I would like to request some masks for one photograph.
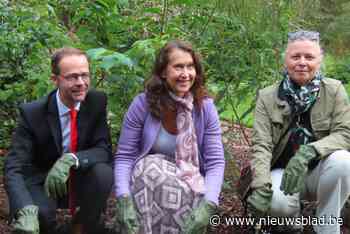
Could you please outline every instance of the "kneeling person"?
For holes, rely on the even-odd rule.
[[[253,190],[247,201],[250,212],[257,216],[270,215],[280,217],[300,216],[300,199],[318,200],[316,215],[319,218],[339,217],[341,209],[350,194],[350,178],[348,174],[350,167],[350,111],[349,99],[345,90],[340,81],[324,77],[320,71],[320,66],[323,56],[319,41],[319,36],[318,32],[298,31],[289,34],[288,43],[285,54],[285,71],[283,75],[283,79],[279,84],[268,87],[260,91],[256,106],[253,139],[253,155],[252,164],[255,171],[252,186]],[[314,226],[316,233],[340,233],[340,225],[332,223],[335,225]]]
[[[22,233],[53,233],[56,222],[56,208],[62,206],[68,206],[73,217],[73,230],[77,233],[98,233],[97,227],[100,215],[104,208],[112,186],[111,149],[109,130],[106,119],[106,110],[107,100],[105,95],[100,91],[89,90],[90,82],[89,63],[86,55],[83,51],[73,48],[63,48],[56,51],[51,58],[52,74],[51,78],[57,88],[45,97],[39,100],[21,105],[18,125],[14,133],[11,146],[5,164],[5,187],[8,194],[10,205],[10,217],[14,230]],[[75,208],[79,206],[80,210],[75,213]]]

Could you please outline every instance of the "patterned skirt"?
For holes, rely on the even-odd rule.
[[[149,154],[137,162],[132,173],[131,186],[131,190],[138,214],[141,225],[140,234],[182,234],[181,227],[192,209],[198,207],[199,203],[203,198],[203,194],[197,195],[190,188],[190,187],[176,176],[176,172],[177,168],[175,162],[170,161],[168,157],[162,154]]]

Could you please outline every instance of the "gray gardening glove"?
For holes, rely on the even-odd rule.
[[[132,200],[129,196],[123,196],[117,198],[116,207],[116,216],[114,224],[116,233],[120,233],[122,230],[122,233],[130,234],[134,234],[138,233],[140,225],[137,217],[137,213]]]
[[[199,234],[197,233],[205,234],[208,226],[210,217],[214,214],[216,210],[216,206],[214,203],[204,200],[199,204],[198,208],[193,209],[188,218],[185,220],[184,225],[182,228],[184,233],[187,234]]]
[[[295,193],[301,192],[304,186],[305,178],[308,170],[308,166],[311,160],[317,157],[317,153],[313,146],[305,145],[301,145],[299,149],[295,154],[290,160],[287,165],[284,171],[280,188],[286,195],[291,195]]]
[[[76,165],[76,160],[72,155],[72,153],[65,153],[59,158],[49,172],[45,181],[45,191],[48,196],[54,199],[56,199],[60,197],[62,197],[67,194],[67,187],[66,183],[68,179],[69,175],[70,168],[75,165]]]
[[[248,213],[252,214],[255,217],[262,217],[266,215],[270,209],[271,208],[271,204],[273,192],[271,188],[270,189],[270,184],[266,184],[263,186],[255,189],[248,198],[247,201],[247,205]]]
[[[18,211],[16,215],[16,219],[14,221],[12,225],[15,234],[38,234],[40,233],[39,229],[38,212],[38,207],[34,205],[27,205]]]

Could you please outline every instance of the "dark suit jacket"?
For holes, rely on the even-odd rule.
[[[9,197],[11,218],[17,210],[33,203],[32,197],[27,188],[30,186],[38,185],[43,186],[48,172],[56,161],[62,154],[62,141],[61,130],[56,99],[56,89],[47,96],[42,99],[21,105],[19,109],[20,112],[18,125],[14,133],[11,146],[5,162],[5,187]],[[78,114],[78,149],[76,155],[78,157],[80,166],[78,170],[84,170],[97,163],[104,162],[111,163],[112,159],[110,137],[106,117],[107,97],[101,92],[90,90],[85,99],[81,104]]]

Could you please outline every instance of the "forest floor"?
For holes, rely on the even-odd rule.
[[[249,164],[251,129],[246,128],[223,121],[222,124],[223,136],[223,140],[225,147],[225,156],[226,162],[225,179],[220,199],[219,215],[221,218],[226,217],[244,217],[245,214],[243,205],[238,195],[237,186],[238,179],[240,175],[240,171]],[[8,211],[8,202],[3,183],[3,178],[1,175],[0,180],[0,234],[7,234],[11,233],[11,229],[7,223]],[[241,225],[225,225],[223,223],[215,227],[211,226],[208,233],[233,234],[252,234],[257,233],[250,227]],[[108,201],[107,210],[104,216],[105,225],[107,229],[111,229],[115,212],[115,200],[112,194]],[[68,224],[71,218],[67,210],[57,210],[57,219],[60,224]],[[312,228],[309,226],[304,227],[304,234],[313,234]],[[303,215],[311,214],[312,210],[312,206],[308,207],[304,211]],[[5,150],[0,150],[0,157],[6,154]]]

